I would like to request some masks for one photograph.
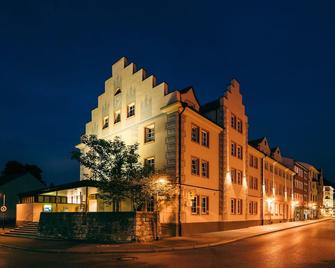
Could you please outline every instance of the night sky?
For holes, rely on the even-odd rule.
[[[0,170],[8,159],[39,165],[43,170],[45,179],[56,184],[79,179],[79,165],[69,157],[84,131],[84,125],[90,118],[90,111],[97,106],[97,97],[104,91],[104,82],[111,74],[111,64],[123,56],[157,77],[158,82],[167,81],[170,91],[193,85],[201,104],[214,99],[223,94],[232,77],[239,80],[249,119],[249,139],[267,136],[271,146],[279,145],[283,154],[324,168],[327,179],[335,180],[334,138],[335,56],[335,1],[304,1],[263,1],[224,1],[216,2],[202,1],[198,4],[193,1],[138,1],[115,5],[113,1],[0,1]]]

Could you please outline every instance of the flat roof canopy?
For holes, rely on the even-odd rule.
[[[80,180],[82,181],[77,181],[69,183],[51,187],[47,187],[32,191],[20,193],[18,194],[20,197],[24,197],[33,196],[41,194],[45,194],[47,193],[51,195],[52,195],[54,192],[56,196],[56,192],[64,190],[68,190],[85,187],[97,187],[98,185],[99,184],[95,181],[89,180]]]

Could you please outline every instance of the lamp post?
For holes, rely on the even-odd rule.
[[[165,186],[166,182],[167,182],[165,178],[161,177],[159,177],[156,182],[156,228],[155,232],[156,240],[160,239],[159,238],[159,233],[158,229],[159,221],[159,203],[158,205],[159,192],[161,192],[163,187]]]

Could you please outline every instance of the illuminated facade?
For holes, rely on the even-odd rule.
[[[322,213],[323,211],[323,216],[332,216],[335,214],[333,213],[334,207],[334,188],[331,186],[323,186],[323,208]]]
[[[104,91],[98,98],[97,107],[92,110],[90,120],[86,125],[84,135],[95,135],[101,139],[112,139],[118,135],[126,144],[139,143],[140,162],[153,166],[154,170],[162,171],[177,187],[177,196],[173,201],[165,201],[159,212],[163,235],[185,235],[194,233],[225,230],[275,222],[283,222],[293,220],[296,207],[307,202],[311,196],[321,206],[319,176],[314,167],[301,165],[304,169],[301,192],[294,183],[294,166],[289,166],[284,160],[278,147],[271,149],[266,138],[250,141],[248,137],[248,118],[240,90],[240,84],[234,79],[220,98],[201,106],[192,87],[170,92],[166,83],[157,83],[154,75],[147,76],[144,69],[137,69],[134,63],[128,63],[127,58],[122,58],[112,65],[112,76],[106,80]],[[124,200],[119,204],[107,205],[97,198],[97,188],[93,186],[74,185],[81,202],[70,202],[71,198],[67,197],[66,205],[51,204],[51,211],[88,211],[130,211],[134,210],[131,200]],[[66,185],[53,189],[47,189],[40,193],[35,193],[34,202],[42,195],[55,196],[54,201],[74,191]],[[87,183],[88,170],[80,166],[80,183]],[[76,147],[83,152],[87,149],[79,143]],[[153,205],[146,204],[145,210],[153,209]],[[28,193],[22,197],[31,197],[33,193]],[[304,178],[307,184],[304,192]],[[317,176],[314,184],[310,182]],[[40,204],[35,205],[41,211]],[[22,204],[22,209],[29,205]]]

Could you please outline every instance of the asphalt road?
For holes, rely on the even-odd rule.
[[[24,251],[0,248],[0,267],[79,267],[83,268],[88,267],[190,267],[272,267],[335,267],[335,220],[315,224],[261,236],[217,247],[194,250],[179,251],[175,252],[134,254],[83,255],[67,254],[43,254]]]

